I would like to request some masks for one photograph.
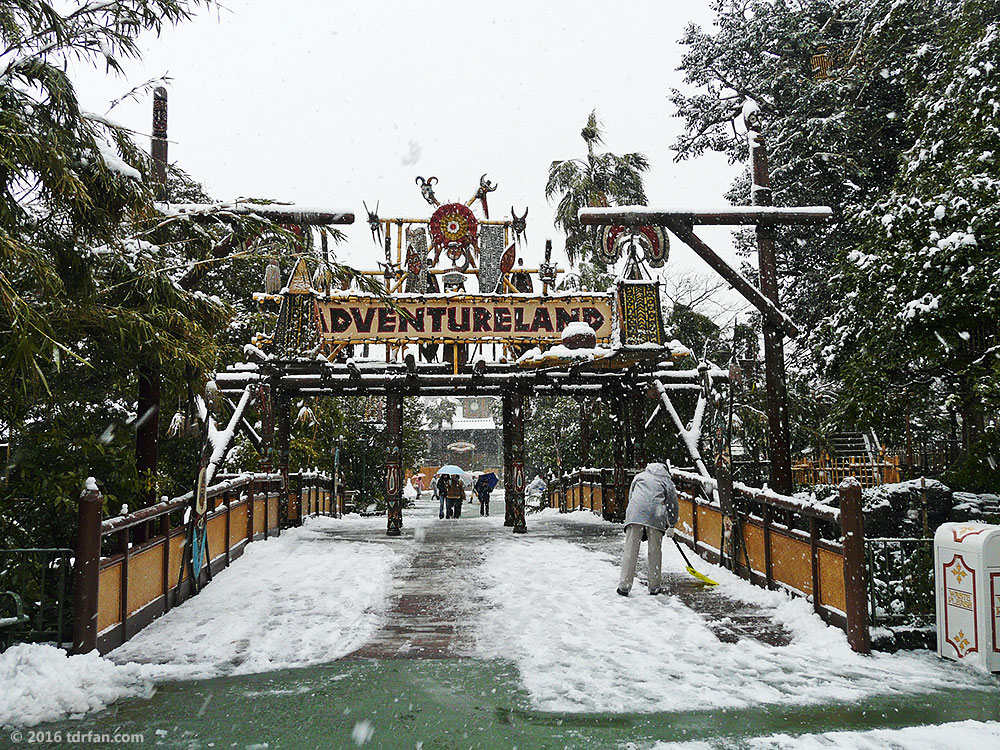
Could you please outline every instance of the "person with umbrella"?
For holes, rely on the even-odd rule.
[[[489,516],[489,506],[490,494],[492,490],[496,485],[498,480],[495,473],[489,472],[481,475],[475,483],[474,491],[480,503],[480,516]]]
[[[446,506],[447,508],[447,517],[451,518],[451,506],[447,502],[449,482],[449,476],[445,474],[439,474],[435,483],[436,493],[439,500],[439,518],[443,520],[446,516]]]

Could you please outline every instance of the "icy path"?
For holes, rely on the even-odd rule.
[[[482,617],[481,655],[515,660],[534,707],[545,711],[614,713],[744,708],[757,705],[853,702],[877,695],[908,694],[997,685],[990,677],[939,659],[928,651],[860,656],[849,649],[843,631],[824,625],[806,602],[754,587],[721,569],[699,562],[719,582],[718,594],[755,605],[787,628],[792,637],[788,646],[774,646],[750,637],[731,643],[721,640],[704,614],[691,608],[692,598],[672,595],[651,597],[638,584],[628,599],[615,594],[622,536],[588,536],[586,548],[570,530],[604,523],[587,512],[561,516],[548,511],[528,519],[530,538],[499,540],[484,562],[485,594],[496,606]],[[672,545],[664,545],[664,564],[669,586],[687,585],[683,565]]]

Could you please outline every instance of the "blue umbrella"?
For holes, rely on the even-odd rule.
[[[455,465],[446,465],[439,468],[435,475],[457,475],[463,478],[469,476],[466,471]]]
[[[488,484],[488,488],[491,492],[497,485],[499,481],[497,475],[493,472],[489,472],[481,475],[480,479],[485,478]]]

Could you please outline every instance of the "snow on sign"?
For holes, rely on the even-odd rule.
[[[572,322],[586,322],[596,333],[599,341],[610,341],[612,329],[612,305],[610,295],[556,295],[547,297],[514,295],[478,295],[456,294],[432,295],[392,295],[390,306],[376,296],[360,295],[334,295],[318,301],[320,335],[329,341],[359,343],[392,343],[412,341],[451,341],[468,342],[508,340],[559,341],[563,329]]]
[[[935,568],[938,635],[938,652],[940,656],[970,663],[992,671],[1000,671],[1000,526],[968,523],[947,523],[939,527],[935,535]]]

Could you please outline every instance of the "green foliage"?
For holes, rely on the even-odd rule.
[[[779,230],[776,238],[782,305],[806,333],[789,350],[791,415],[797,445],[821,446],[828,431],[873,427],[892,445],[903,443],[903,415],[909,412],[916,437],[945,440],[958,418],[973,464],[997,456],[997,444],[989,445],[996,421],[998,292],[997,239],[998,138],[995,124],[998,81],[997,3],[966,0],[867,0],[844,4],[831,0],[717,0],[714,29],[689,28],[682,41],[688,48],[681,66],[696,92],[671,94],[687,130],[674,146],[683,159],[714,149],[744,164],[748,156],[741,111],[748,100],[760,108],[756,125],[767,143],[775,205],[831,205],[836,220],[816,230]],[[735,182],[728,196],[736,203],[749,203],[749,180],[746,174]],[[826,76],[816,72],[812,58],[819,53],[829,65]],[[752,251],[752,235],[742,234],[738,241],[743,252]]]
[[[445,422],[451,423],[455,417],[457,409],[457,405],[453,400],[445,398],[440,398],[425,407],[425,411],[427,418],[429,424],[434,425],[440,430]]]
[[[595,148],[603,143],[599,121],[595,112],[591,112],[581,134],[587,147],[586,158],[551,162],[545,193],[548,200],[558,196],[555,220],[555,226],[566,234],[565,250],[571,263],[596,260],[596,247],[592,232],[580,225],[576,217],[580,208],[591,206],[630,205],[646,205],[642,176],[649,166],[647,158],[639,153],[629,153],[619,156],[608,152],[596,153]]]

